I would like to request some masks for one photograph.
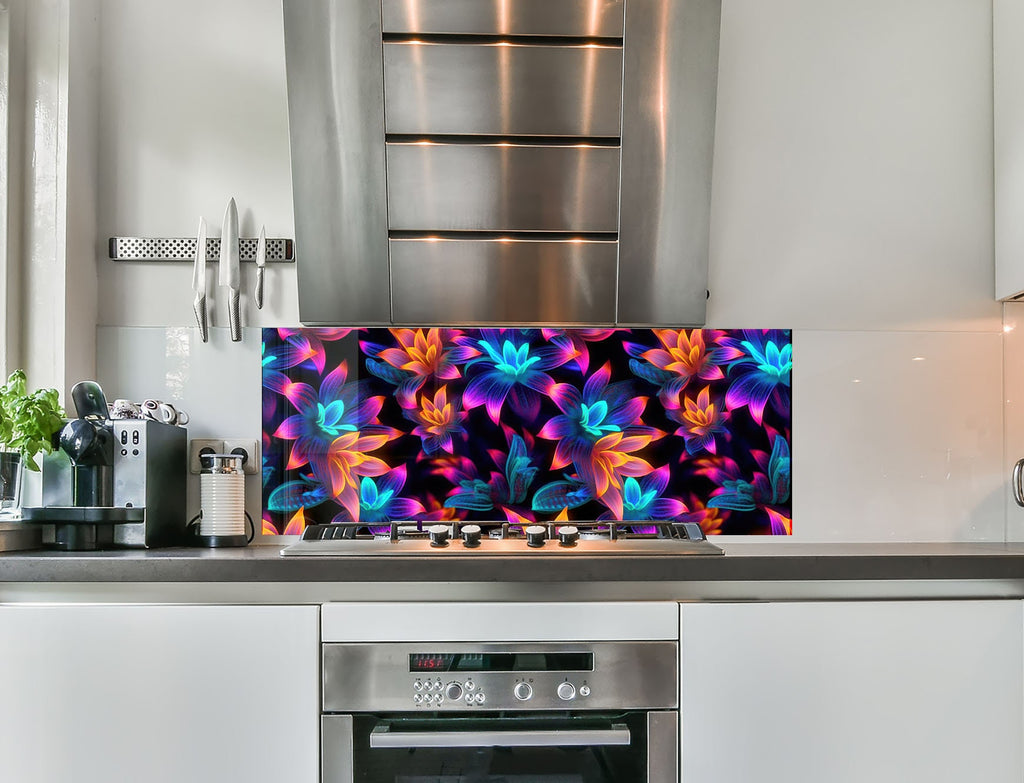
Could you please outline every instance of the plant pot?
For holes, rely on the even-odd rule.
[[[0,452],[0,517],[20,517],[21,509],[22,479],[24,467],[20,452]]]

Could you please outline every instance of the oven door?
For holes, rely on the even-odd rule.
[[[322,773],[324,783],[678,783],[678,715],[675,711],[653,712],[639,711],[613,714],[579,713],[554,717],[540,713],[508,715],[447,716],[441,715],[322,715]]]

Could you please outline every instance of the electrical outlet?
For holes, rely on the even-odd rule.
[[[200,439],[196,438],[189,441],[189,472],[192,474],[200,474],[201,468],[200,455],[203,453],[224,453],[225,443],[223,440],[211,439]]]
[[[261,472],[261,463],[259,447],[259,440],[250,439],[226,438],[223,442],[224,453],[231,454],[242,454],[244,458],[243,463],[243,469],[245,474],[256,474]]]

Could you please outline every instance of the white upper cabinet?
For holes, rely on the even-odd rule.
[[[999,299],[1014,298],[1024,293],[1024,0],[993,0],[994,162],[995,295]]]

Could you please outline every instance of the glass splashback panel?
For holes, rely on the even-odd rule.
[[[263,533],[299,533],[309,523],[356,522],[372,529],[400,520],[527,524],[555,520],[696,521],[707,534],[791,534],[791,334],[790,330],[532,329],[263,329]]]

